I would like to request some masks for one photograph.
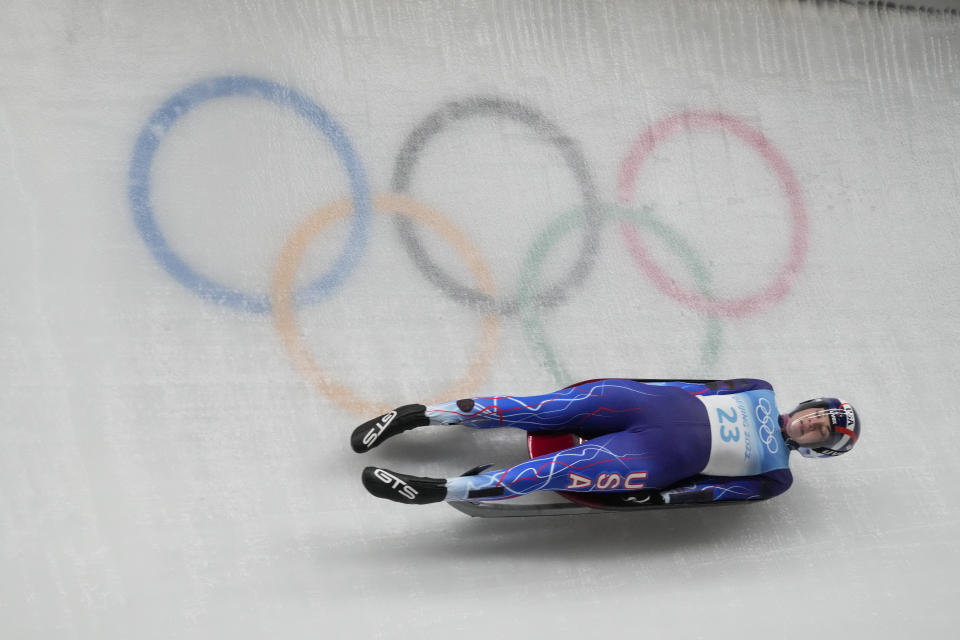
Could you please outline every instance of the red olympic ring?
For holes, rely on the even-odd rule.
[[[755,294],[733,299],[719,299],[685,289],[663,271],[650,255],[636,230],[626,222],[621,225],[629,250],[640,267],[647,273],[662,292],[698,312],[729,317],[743,317],[779,300],[789,291],[793,279],[803,265],[807,249],[808,223],[806,209],[800,186],[792,169],[786,159],[762,133],[732,116],[715,112],[685,111],[666,118],[654,124],[635,140],[621,167],[618,183],[618,198],[623,205],[630,205],[638,171],[657,145],[676,133],[701,129],[719,129],[727,131],[741,139],[764,159],[774,172],[788,201],[792,228],[792,236],[788,260],[769,286]]]

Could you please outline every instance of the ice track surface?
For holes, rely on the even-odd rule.
[[[6,2],[0,13],[0,408],[0,634],[5,638],[386,638],[573,637],[621,632],[644,638],[949,637],[958,623],[960,540],[956,405],[960,256],[960,20],[955,13],[882,10],[871,4],[774,1],[662,2]],[[351,453],[347,437],[355,425],[397,405],[487,394],[530,394],[595,377],[760,377],[773,381],[783,406],[827,392],[853,401],[866,424],[855,453],[835,461],[794,461],[795,488],[770,502],[734,508],[492,521],[469,519],[446,506],[406,507],[370,497],[359,482],[367,463],[427,476],[453,476],[476,464],[523,459],[521,433],[432,427],[401,436],[363,457]]]

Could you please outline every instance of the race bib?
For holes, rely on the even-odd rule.
[[[742,394],[711,396],[697,396],[707,409],[711,430],[711,450],[708,464],[701,473],[708,475],[729,476],[746,476],[759,474],[761,470],[761,460],[756,449],[757,424]]]

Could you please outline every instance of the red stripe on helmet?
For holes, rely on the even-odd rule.
[[[848,428],[838,427],[834,430],[838,433],[844,434],[850,437],[855,444],[858,437],[856,433]]]

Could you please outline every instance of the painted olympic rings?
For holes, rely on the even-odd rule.
[[[284,346],[299,368],[318,390],[343,408],[362,414],[374,415],[396,404],[390,401],[378,403],[365,400],[334,379],[321,368],[304,344],[297,327],[293,306],[293,284],[297,269],[311,240],[333,223],[348,216],[353,208],[352,200],[342,200],[319,210],[310,216],[297,228],[284,247],[275,272],[272,291],[272,305],[275,324],[282,338]],[[461,232],[434,210],[406,196],[398,194],[378,196],[372,201],[375,211],[390,214],[401,214],[428,225],[454,245],[458,252],[468,260],[471,271],[478,282],[480,291],[489,296],[494,294],[493,277],[467,235]],[[485,312],[482,324],[482,334],[465,376],[437,394],[436,399],[423,401],[427,404],[444,401],[452,397],[468,397],[479,385],[491,365],[494,352],[498,343],[500,318],[491,312]]]
[[[129,172],[129,196],[138,230],[157,261],[179,282],[204,298],[239,310],[265,313],[270,310],[269,297],[236,290],[216,282],[198,273],[170,246],[157,224],[150,196],[150,170],[160,142],[172,126],[192,109],[207,101],[232,96],[243,96],[261,98],[292,110],[305,119],[327,137],[348,173],[350,186],[355,204],[355,213],[347,245],[328,273],[314,280],[296,295],[298,304],[315,301],[330,292],[341,283],[357,264],[365,244],[371,213],[370,192],[364,172],[356,154],[342,129],[324,109],[293,89],[270,81],[246,76],[221,76],[191,85],[171,97],[154,112],[142,129],[136,142]]]
[[[521,300],[521,317],[525,334],[558,384],[565,385],[584,376],[572,375],[561,362],[554,349],[547,339],[536,305],[530,303],[542,267],[551,249],[583,219],[582,212],[571,211],[553,221],[533,242],[524,260],[520,286]],[[602,212],[605,220],[620,220],[627,224],[639,226],[658,235],[683,259],[703,294],[709,294],[710,272],[688,242],[674,230],[658,219],[647,209],[635,210],[611,204],[603,207]],[[707,322],[707,330],[701,346],[701,363],[707,370],[715,365],[722,336],[721,322],[717,316],[710,315]]]
[[[427,116],[407,138],[396,160],[392,181],[392,190],[398,193],[409,192],[414,167],[420,154],[429,140],[456,121],[479,116],[505,118],[528,126],[538,135],[558,149],[575,177],[583,199],[584,237],[579,257],[568,273],[548,291],[535,293],[534,301],[539,306],[553,306],[563,302],[566,296],[565,290],[582,282],[595,261],[598,245],[600,221],[600,204],[588,164],[577,142],[539,112],[526,105],[494,96],[480,96],[447,103]],[[396,226],[409,255],[427,279],[454,299],[465,302],[483,311],[495,311],[503,315],[512,315],[520,310],[519,298],[498,299],[482,291],[460,284],[430,259],[410,220],[402,215],[396,219]]]
[[[636,139],[622,165],[618,183],[618,200],[625,205],[631,201],[637,173],[657,145],[678,132],[705,129],[719,129],[727,131],[741,139],[764,159],[774,172],[788,201],[792,227],[789,259],[768,287],[754,294],[735,299],[718,299],[706,294],[686,290],[664,273],[649,254],[635,230],[624,224],[623,232],[634,258],[662,292],[699,312],[734,317],[741,317],[757,311],[783,297],[789,291],[793,279],[802,267],[807,247],[807,215],[801,189],[795,175],[788,162],[761,132],[733,117],[722,113],[687,111],[666,118],[654,124]]]
[[[297,328],[295,310],[306,303],[318,301],[344,282],[363,254],[373,211],[395,215],[396,229],[409,256],[425,277],[449,296],[483,312],[481,338],[463,376],[427,403],[471,396],[490,368],[498,342],[501,317],[518,313],[526,335],[558,383],[566,384],[573,379],[546,338],[539,312],[565,301],[569,288],[582,284],[596,261],[604,222],[618,219],[629,251],[660,291],[709,317],[701,348],[701,364],[708,369],[715,364],[721,338],[720,316],[741,317],[783,298],[804,261],[807,244],[807,216],[800,187],[787,161],[759,131],[726,114],[689,111],[661,119],[635,140],[620,168],[616,205],[601,203],[588,165],[578,143],[534,108],[496,96],[478,96],[450,102],[433,111],[407,136],[395,162],[392,180],[394,194],[372,197],[362,165],[341,127],[319,106],[296,91],[273,82],[245,76],[223,76],[190,85],[165,101],[151,116],[138,135],[131,160],[128,194],[137,228],[154,257],[173,278],[202,297],[239,310],[271,314],[286,351],[314,386],[341,407],[361,414],[374,415],[394,404],[368,401],[332,378],[309,352]],[[257,97],[289,109],[308,121],[330,141],[349,177],[351,197],[321,208],[304,221],[287,241],[277,263],[269,294],[254,294],[232,289],[197,273],[171,248],[156,222],[151,197],[150,170],[160,143],[178,120],[203,102],[231,96]],[[663,221],[643,209],[629,208],[639,171],[659,143],[680,132],[721,129],[741,139],[770,166],[787,198],[792,225],[791,251],[784,267],[762,291],[739,298],[719,299],[710,293],[710,274],[689,243]],[[578,184],[582,205],[550,222],[531,245],[522,264],[517,294],[513,297],[496,297],[492,275],[469,238],[434,210],[407,195],[418,159],[430,140],[456,122],[475,117],[492,117],[518,122],[558,149]],[[331,224],[352,215],[347,245],[327,273],[294,292],[295,274],[311,241]],[[432,262],[416,232],[414,222],[425,224],[447,239],[468,262],[476,287],[459,283]],[[696,285],[693,291],[685,290],[659,268],[642,243],[636,228],[658,235],[684,262]],[[541,289],[540,277],[547,255],[561,239],[582,224],[580,253],[571,268],[549,288]]]

